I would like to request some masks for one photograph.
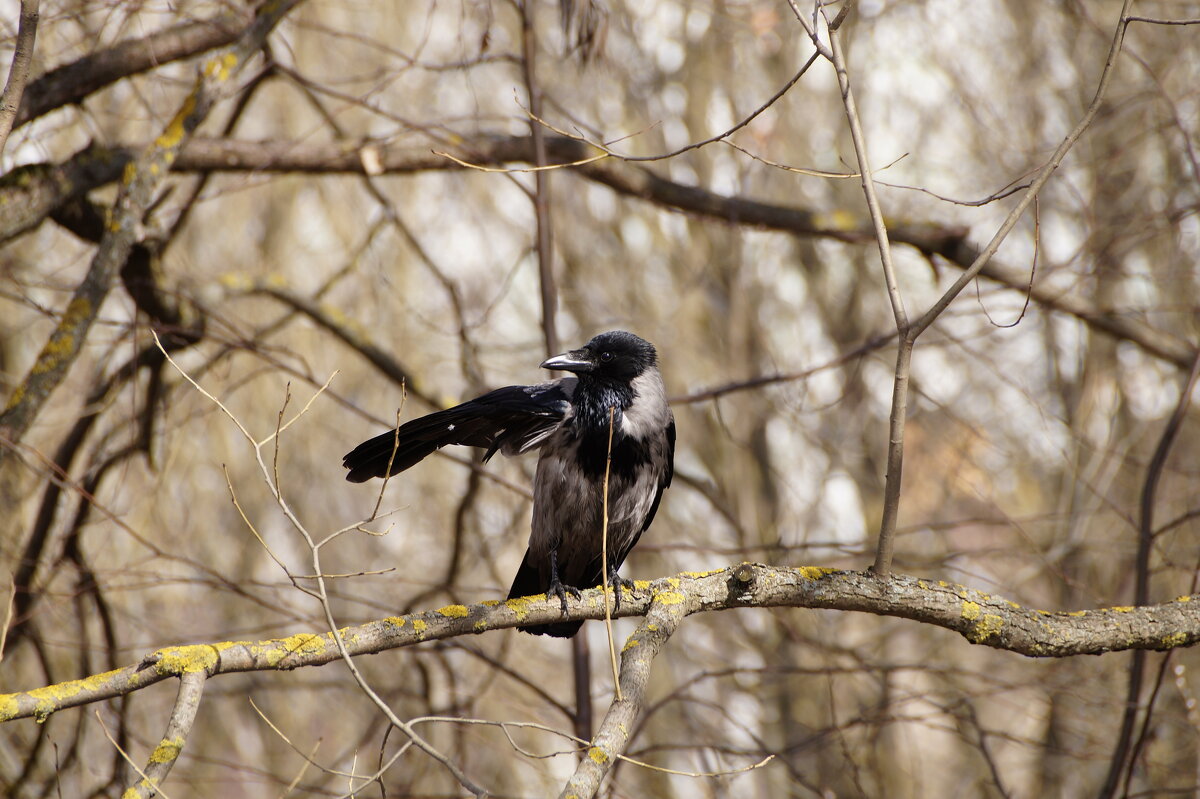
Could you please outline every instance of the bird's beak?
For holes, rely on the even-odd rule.
[[[589,372],[596,366],[586,350],[581,349],[557,355],[543,362],[540,366],[545,369],[566,371],[574,373]]]

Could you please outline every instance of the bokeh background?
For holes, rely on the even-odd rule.
[[[263,455],[295,513],[318,539],[370,515],[380,485],[344,483],[340,455],[387,425],[500,385],[538,381],[545,349],[533,176],[522,161],[484,171],[432,155],[449,151],[469,162],[473,141],[530,135],[528,54],[547,127],[634,156],[660,156],[724,132],[762,106],[794,76],[814,51],[787,2],[584,0],[564,2],[321,0],[292,11],[198,134],[261,142],[283,155],[326,144],[423,154],[439,169],[381,169],[371,177],[321,168],[178,170],[145,222],[159,289],[204,331],[173,357],[260,440],[333,382]],[[725,141],[624,168],[704,191],[712,212],[682,212],[569,167],[545,173],[557,336],[565,350],[606,329],[630,329],[657,344],[678,422],[677,480],[623,575],[642,579],[748,561],[860,569],[871,563],[882,504],[895,331],[834,70],[819,59],[785,95]],[[896,570],[964,584],[1049,611],[1131,604],[1148,467],[1191,366],[1109,329],[1114,318],[1182,343],[1198,339],[1200,57],[1196,26],[1131,25],[1100,113],[996,257],[1010,282],[981,279],[962,294],[915,348]],[[1106,779],[1126,702],[1130,654],[1042,661],[974,646],[946,630],[854,613],[748,609],[689,618],[658,660],[629,756],[675,771],[721,773],[777,757],[747,774],[695,779],[621,763],[604,789],[612,797],[1095,796]],[[320,606],[283,573],[312,574],[311,551],[271,498],[250,444],[219,408],[164,365],[115,381],[123,364],[152,343],[146,314],[117,286],[78,360],[0,474],[0,580],[19,583],[0,669],[0,691],[24,689],[122,666],[165,644],[276,637],[325,628]],[[857,3],[840,30],[888,225],[916,237],[985,244],[1016,199],[1006,193],[1042,165],[1092,102],[1120,13],[1117,2],[877,0]],[[339,624],[503,596],[525,548],[533,457],[478,464],[464,451],[434,458],[389,483],[374,534],[347,532],[321,549]],[[164,787],[168,796],[342,796],[365,784],[306,763],[366,776],[403,743],[340,665],[212,679],[185,751]],[[571,646],[503,631],[361,658],[360,669],[398,714],[538,722],[570,733],[575,711]],[[0,782],[11,796],[116,796],[134,776],[104,730],[140,764],[160,738],[175,691],[164,684],[114,702],[0,726]],[[192,86],[200,54],[136,73],[14,130],[2,166],[68,162],[83,148],[142,147],[162,131]],[[0,382],[7,398],[24,377],[88,266],[95,247],[49,219],[0,245]],[[1136,756],[1117,795],[1190,795],[1200,784],[1195,652],[1147,657]],[[246,14],[239,2],[43,2],[33,74],[157,32]],[[494,729],[431,721],[420,729],[495,796],[550,796],[575,767],[574,746],[548,733]],[[1149,599],[1162,602],[1196,590],[1200,418],[1187,411],[1152,498]],[[954,258],[902,242],[892,251],[909,314],[923,312],[963,270]],[[387,796],[456,797],[461,789],[436,762],[412,750],[383,777]],[[806,235],[743,221],[740,200],[776,205],[808,220]],[[601,713],[613,694],[602,625],[589,624],[594,706]],[[1200,16],[1200,2],[1139,2],[1138,14],[1186,19]],[[95,415],[64,474],[49,465],[83,414]],[[9,63],[18,19],[14,2],[0,13],[0,62]],[[354,344],[372,343],[408,373],[405,388]],[[116,197],[111,182],[88,195],[101,205]]]

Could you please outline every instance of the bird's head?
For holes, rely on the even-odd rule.
[[[636,335],[622,331],[611,331],[597,335],[581,348],[550,358],[540,365],[546,369],[567,371],[595,379],[619,381],[630,381],[657,364],[657,356],[654,346]]]

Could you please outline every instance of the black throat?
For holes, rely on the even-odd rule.
[[[602,480],[609,454],[609,437],[610,417],[613,425],[610,476],[631,479],[639,466],[649,461],[648,442],[623,435],[621,431],[621,421],[623,414],[636,400],[635,392],[629,382],[586,379],[581,375],[574,397],[574,416],[571,426],[574,438],[578,443],[579,464],[587,476]]]

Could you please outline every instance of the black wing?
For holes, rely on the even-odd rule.
[[[371,478],[397,474],[409,468],[442,447],[453,444],[486,448],[485,460],[501,450],[507,455],[519,454],[538,447],[563,422],[570,410],[570,402],[576,382],[575,378],[565,378],[533,386],[510,386],[501,388],[457,406],[407,422],[397,429],[369,439],[344,456],[343,464],[348,470],[347,481],[363,482]]]

